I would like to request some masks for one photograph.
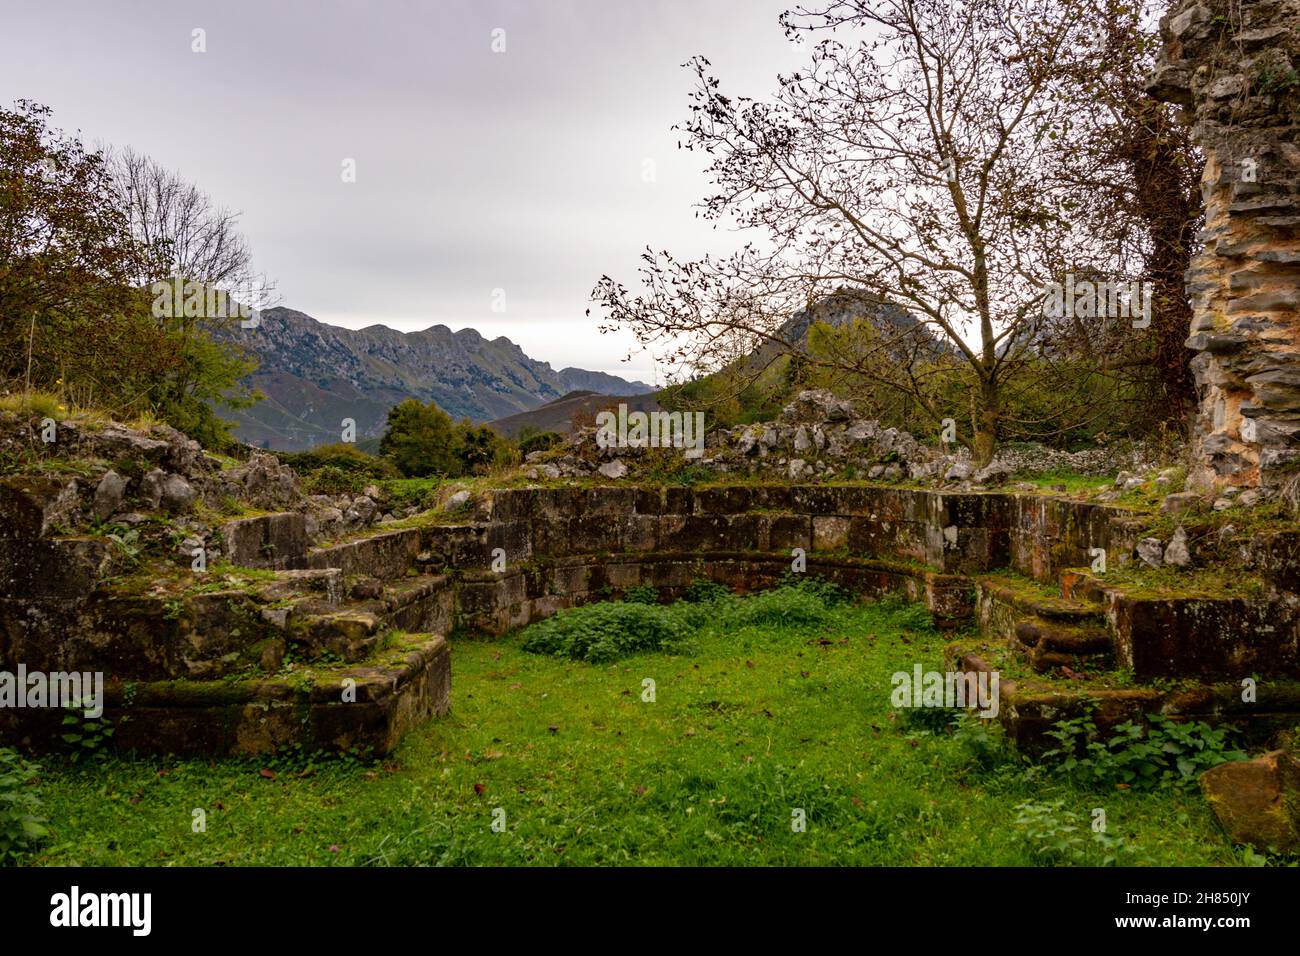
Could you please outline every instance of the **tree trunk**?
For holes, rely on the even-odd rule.
[[[975,420],[974,439],[972,443],[972,454],[973,466],[977,470],[990,464],[996,451],[998,427],[1000,420],[1000,405],[996,382],[990,379],[981,384],[979,399],[979,406],[976,411]]]

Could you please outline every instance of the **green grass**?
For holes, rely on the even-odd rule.
[[[921,729],[936,722],[890,708],[891,675],[916,663],[939,670],[946,637],[929,631],[912,607],[828,605],[825,614],[791,623],[761,612],[697,616],[689,655],[652,650],[600,665],[523,651],[524,635],[454,642],[453,712],[414,730],[385,762],[285,756],[261,761],[118,758],[74,766],[47,759],[41,782],[51,837],[34,862],[57,865],[658,864],[705,865],[1019,865],[1104,859],[1087,828],[1094,808],[1105,809],[1111,843],[1103,852],[1122,861],[1182,865],[1235,864],[1253,859],[1229,846],[1197,792],[1090,790],[1027,771],[1018,759],[985,741],[986,721],[975,721],[975,740]],[[1084,849],[1056,847],[1066,830],[1080,837]],[[206,812],[206,833],[191,832],[194,809]],[[495,808],[505,811],[505,833],[491,830]],[[806,833],[791,829],[795,810],[806,814]],[[655,700],[644,700],[647,678],[654,681]]]

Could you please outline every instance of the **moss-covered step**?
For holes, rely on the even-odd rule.
[[[307,750],[390,752],[409,729],[434,716],[447,713],[450,705],[450,647],[442,635],[390,634],[383,646],[362,663],[335,665],[286,665],[278,675],[206,681],[111,682],[104,689],[104,717],[114,734],[105,742],[115,750],[212,756],[263,754],[297,746]],[[63,747],[65,710],[4,708],[0,710],[0,743],[39,752]]]
[[[1059,721],[1091,715],[1102,736],[1124,721],[1143,721],[1150,715],[1161,714],[1176,720],[1195,720],[1234,726],[1250,743],[1267,744],[1278,732],[1290,730],[1300,722],[1300,680],[1261,681],[1247,694],[1239,683],[1186,680],[1144,684],[1134,683],[1127,672],[1111,672],[1084,679],[1055,679],[1027,673],[1020,663],[1008,659],[1008,651],[1001,643],[975,640],[955,642],[945,649],[945,663],[951,671],[999,674],[999,710],[997,718],[1019,750],[1033,754],[1058,745],[1049,734]]]
[[[1007,646],[1023,656],[1036,673],[1050,673],[1063,669],[1074,671],[1103,671],[1115,666],[1112,639],[1102,605],[1053,595],[1045,585],[1009,574],[985,576],[976,582],[976,612],[983,634],[1004,640]]]

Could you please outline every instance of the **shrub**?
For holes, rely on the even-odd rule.
[[[521,455],[526,455],[533,452],[549,450],[563,442],[563,436],[556,432],[548,431],[530,434],[521,437],[518,443],[518,449]]]
[[[783,586],[772,590],[759,592],[736,604],[728,618],[738,626],[755,625],[772,625],[781,627],[815,625],[824,623],[831,617],[831,610],[825,600],[817,594],[798,587]]]
[[[605,663],[637,652],[659,650],[671,651],[683,648],[686,641],[686,628],[673,608],[626,602],[589,605],[563,613],[527,628],[523,649],[531,653],[547,654],[595,663]]]
[[[651,585],[639,585],[627,588],[624,592],[624,601],[631,603],[650,605],[659,605],[659,590]]]
[[[367,453],[352,444],[339,442],[318,447],[309,451],[290,453],[278,453],[281,460],[292,467],[301,475],[307,475],[320,470],[327,469],[376,480],[396,477],[396,472],[392,465],[384,459]]]
[[[817,598],[827,605],[845,604],[851,601],[852,595],[846,588],[834,582],[812,575],[787,572],[779,582],[778,587],[794,589]]]
[[[1229,728],[1213,727],[1201,721],[1175,722],[1163,715],[1152,715],[1147,726],[1131,721],[1117,725],[1109,739],[1102,739],[1091,715],[1056,722],[1049,734],[1059,745],[1041,755],[1043,764],[1084,782],[1108,787],[1120,784],[1140,790],[1150,790],[1165,786],[1187,787],[1195,784],[1201,772],[1228,761],[1245,759],[1246,755],[1231,745]]]
[[[25,760],[14,750],[0,747],[0,865],[7,865],[18,861],[37,846],[47,834],[43,819],[40,815],[42,804],[39,789],[29,783],[39,771],[39,765]]]
[[[302,490],[307,494],[325,494],[360,493],[371,480],[366,475],[344,470],[334,466],[326,466],[306,474],[302,480]]]
[[[693,603],[709,603],[731,595],[731,593],[726,587],[715,582],[703,579],[697,579],[686,588],[683,594],[683,600]]]
[[[386,429],[380,444],[380,454],[392,461],[404,477],[425,477],[437,475],[459,475],[462,467],[457,451],[456,427],[451,417],[434,403],[424,404],[415,399],[408,399],[388,410]]]
[[[1131,865],[1149,862],[1130,848],[1121,837],[1108,835],[1104,829],[1095,829],[1087,816],[1066,810],[1063,799],[1050,802],[1026,801],[1016,806],[1016,815],[1013,822],[1029,845],[1034,856],[1043,863],[1073,865]]]

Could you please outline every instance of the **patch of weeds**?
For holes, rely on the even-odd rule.
[[[621,602],[594,604],[570,610],[526,628],[523,649],[529,652],[570,658],[595,663],[604,663],[643,651],[681,651],[687,644],[687,630],[674,607]]]
[[[103,716],[93,717],[86,716],[86,711],[93,708],[95,702],[89,697],[69,703],[62,721],[63,731],[60,737],[69,748],[69,756],[74,764],[84,759],[102,760],[106,755],[106,750],[115,732],[113,721]]]
[[[813,575],[786,572],[778,583],[778,589],[792,589],[813,596],[827,605],[847,604],[851,602],[852,596],[848,590],[835,582]]]
[[[648,605],[659,605],[659,592],[656,587],[649,585],[637,585],[625,589],[623,598],[624,602]]]
[[[1165,787],[1189,788],[1195,785],[1201,772],[1229,761],[1246,759],[1246,754],[1232,745],[1230,729],[1223,727],[1213,727],[1201,721],[1175,722],[1163,715],[1152,715],[1147,726],[1130,720],[1117,725],[1109,737],[1103,740],[1091,714],[1057,722],[1048,734],[1058,745],[1042,755],[1041,764],[1083,784],[1110,787],[1118,785],[1138,790],[1153,790]]]
[[[683,591],[682,600],[692,603],[710,603],[731,596],[731,592],[726,587],[715,582],[704,579],[696,579]]]
[[[41,792],[35,782],[40,770],[38,763],[24,759],[16,750],[0,747],[0,865],[10,865],[20,862],[40,844],[48,834],[45,824]]]
[[[106,536],[114,545],[120,555],[132,565],[137,564],[144,547],[140,540],[139,530],[121,528],[110,532]]]
[[[900,595],[891,593],[883,596],[875,603],[881,612],[888,615],[900,625],[905,631],[923,634],[937,633],[931,613],[925,604],[910,602]]]
[[[1053,865],[1097,865],[1108,866],[1141,864],[1149,861],[1128,845],[1122,837],[1108,835],[1104,826],[1097,826],[1087,813],[1066,811],[1064,799],[1048,802],[1026,801],[1016,805],[1013,823],[1028,844],[1034,857],[1040,862]]]
[[[947,734],[955,732],[964,715],[964,709],[955,707],[937,707],[922,706],[900,708],[899,722],[905,730],[929,734]]]

